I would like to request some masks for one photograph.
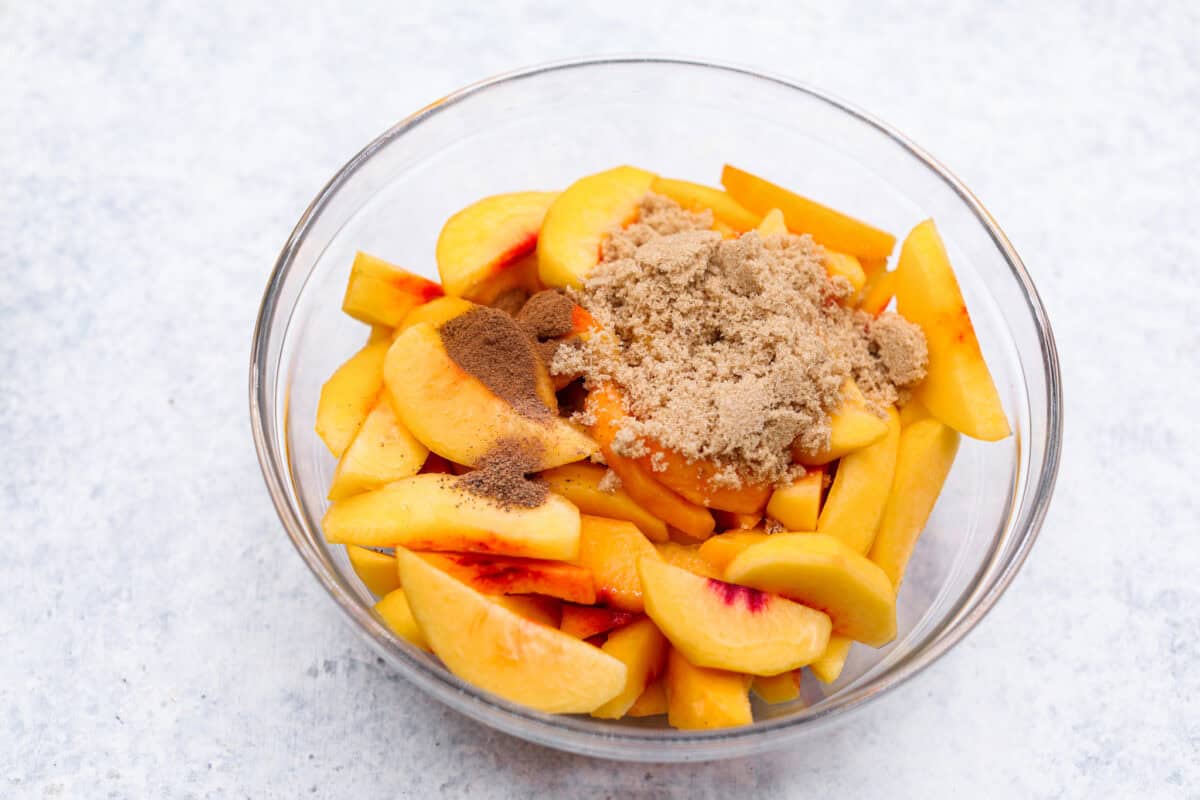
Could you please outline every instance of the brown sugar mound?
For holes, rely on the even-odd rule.
[[[502,311],[487,307],[479,307],[451,319],[438,329],[448,355],[459,367],[479,380],[496,395],[510,404],[519,413],[532,419],[549,419],[553,414],[537,393],[538,356],[533,342],[514,319]]]
[[[666,198],[650,194],[642,204],[640,221],[610,235],[602,249],[602,260],[574,299],[592,314],[605,332],[557,350],[550,370],[555,374],[583,374],[590,383],[613,381],[623,390],[630,418],[614,442],[615,451],[633,457],[646,452],[648,439],[691,460],[704,459],[720,466],[716,483],[734,487],[746,481],[782,482],[803,472],[791,462],[791,444],[813,452],[829,445],[829,415],[840,404],[840,388],[852,377],[879,411],[896,400],[898,385],[923,372],[924,336],[885,317],[878,321],[843,304],[854,291],[844,277],[829,278],[823,266],[824,251],[807,236],[746,234],[730,241],[711,231],[711,215],[690,213]]]
[[[479,462],[476,469],[457,478],[457,484],[474,494],[486,497],[505,507],[516,507],[534,508],[543,505],[550,491],[544,482],[528,479],[527,474],[536,468],[539,455],[536,444],[512,439],[504,439],[497,443]]]

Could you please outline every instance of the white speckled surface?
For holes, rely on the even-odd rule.
[[[727,3],[691,2],[682,16],[612,3],[519,3],[511,11],[403,12],[395,2],[243,12],[244,3],[227,1],[197,4],[3,3],[0,16],[0,442],[8,467],[0,481],[6,550],[0,562],[0,797],[585,797],[671,794],[719,798],[803,796],[1200,796],[1200,510],[1198,436],[1200,204],[1200,13],[1194,3],[1006,3],[947,11],[945,3],[866,5],[762,3],[733,15]],[[959,648],[895,695],[860,714],[830,739],[764,757],[701,766],[629,766],[570,757],[492,733],[440,706],[384,670],[351,632],[287,543],[265,493],[250,441],[245,388],[250,332],[266,273],[299,213],[336,167],[397,118],[463,83],[523,64],[581,54],[635,50],[684,52],[755,65],[817,84],[887,119],[942,159],[990,206],[1033,272],[1058,333],[1066,391],[1066,448],[1056,501],[1028,565],[995,611]]]

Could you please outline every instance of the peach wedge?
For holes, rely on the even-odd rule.
[[[462,488],[455,477],[441,474],[420,474],[333,504],[324,515],[323,526],[327,541],[371,547],[405,546],[413,549],[480,552],[536,558],[573,560],[579,553],[580,519],[578,510],[568,502],[552,494],[539,506],[532,508],[506,507],[488,498],[471,493]]]
[[[649,684],[663,673],[668,649],[667,641],[651,620],[644,618],[610,634],[601,649],[626,665],[626,685],[619,694],[592,712],[592,716],[599,718],[617,719],[625,715]]]
[[[712,211],[714,220],[727,226],[736,233],[741,233],[756,227],[760,221],[760,217],[742,206],[723,190],[687,181],[657,177],[651,182],[650,190],[673,200],[685,209],[696,211],[707,209]]]
[[[524,416],[455,363],[449,356],[436,329],[429,323],[423,322],[405,330],[390,347],[384,367],[384,377],[397,417],[414,436],[434,452],[456,463],[473,466],[499,441],[510,439],[537,443],[542,451],[533,469],[546,469],[586,458],[597,450],[596,444],[585,434],[560,417],[549,414],[543,419]]]
[[[588,713],[611,700],[626,688],[627,666],[602,650],[553,628],[530,621],[496,603],[408,551],[400,550],[398,554],[402,583],[414,618],[431,648],[451,672],[462,679],[513,702],[551,713]]]
[[[776,593],[828,614],[833,632],[878,647],[894,638],[896,631],[895,595],[891,583],[883,570],[836,538],[822,534],[778,534],[745,550],[734,559],[725,570],[727,580],[765,592]]]
[[[831,629],[828,615],[775,595],[738,585],[701,577],[657,559],[643,558],[638,562],[647,613],[677,649],[694,665],[758,675],[773,675],[803,666],[820,656],[827,644]]]
[[[858,257],[875,258],[889,256],[895,245],[894,236],[858,220],[796,194],[745,171],[726,165],[722,172],[721,183],[733,198],[753,212],[763,214],[774,208],[780,208],[790,231],[800,234],[809,234],[823,246]]]
[[[960,289],[952,269],[943,243],[932,220],[926,220],[915,227],[903,243],[897,273],[896,298],[899,313],[922,328],[927,339],[929,354],[928,374],[916,391],[916,396],[933,416],[967,436],[987,441],[997,441],[1009,435],[1011,430],[992,377],[985,362]]]
[[[897,590],[917,541],[924,529],[957,453],[960,437],[956,431],[933,418],[918,420],[901,432],[894,476],[878,531],[869,554],[870,559],[881,567]]]
[[[591,572],[595,583],[597,601],[623,611],[641,613],[644,607],[644,589],[639,575],[638,560],[645,557],[660,559],[657,550],[631,522],[581,515],[577,564]]]
[[[853,379],[848,379],[842,389],[842,403],[830,416],[831,433],[829,447],[817,452],[808,452],[794,448],[792,453],[798,462],[807,466],[822,465],[879,441],[887,434],[888,428],[885,418],[878,416],[867,407],[866,399]]]
[[[482,593],[490,595],[507,594],[538,594],[587,605],[595,602],[595,589],[591,572],[578,566],[559,561],[510,557],[473,553],[445,553],[427,552],[420,554],[425,560]]]
[[[622,166],[580,179],[567,188],[551,205],[545,216],[537,246],[538,265],[541,281],[549,287],[579,287],[599,261],[602,242],[609,231],[635,221],[641,201],[649,191],[655,176],[651,173],[629,166]]]
[[[534,251],[546,211],[558,196],[557,192],[527,191],[490,196],[471,204],[449,218],[442,229],[436,244],[436,262],[446,294],[488,304],[502,292],[513,288],[536,289],[537,273],[523,274],[522,263],[523,256]]]
[[[574,463],[542,472],[540,478],[546,482],[551,491],[567,499],[579,508],[582,513],[633,522],[649,540],[664,543],[669,537],[666,524],[638,505],[624,488],[617,488],[611,492],[600,489],[606,470],[603,466],[587,463]]]
[[[838,537],[859,554],[866,554],[870,548],[880,523],[894,475],[901,431],[900,414],[893,408],[888,410],[888,431],[884,438],[874,444],[843,457],[838,465],[837,472],[816,525],[816,531]]]
[[[828,684],[835,682],[841,674],[854,641],[848,637],[836,634],[831,637],[825,652],[814,662],[808,666],[816,678],[823,683]]]
[[[338,368],[322,387],[319,398],[316,419],[316,431],[333,455],[340,458],[353,440],[359,428],[377,401],[383,381],[383,367],[389,344],[385,341],[377,341],[368,344]]]
[[[394,591],[399,585],[397,565],[394,555],[355,545],[346,545],[346,552],[353,571],[368,589],[375,595],[382,596]]]
[[[397,421],[390,403],[386,398],[381,398],[363,422],[350,445],[343,454],[336,468],[328,495],[329,500],[337,501],[391,482],[417,474],[428,455],[428,449]]]
[[[732,560],[743,551],[752,545],[766,540],[770,536],[761,530],[746,530],[742,531],[732,531],[716,535],[708,539],[699,546],[698,554],[707,562],[721,575]]]
[[[822,466],[808,469],[804,476],[794,481],[789,485],[777,487],[772,493],[766,508],[767,515],[782,524],[786,530],[794,532],[811,531],[816,529],[821,508],[821,500],[824,487],[825,470]]]
[[[702,667],[693,664],[673,647],[668,654],[667,672],[665,683],[669,725],[679,729],[708,729],[732,727],[751,724],[753,720],[748,694],[750,679],[738,673]]]
[[[378,601],[374,607],[388,628],[396,635],[423,650],[429,651],[430,647],[414,618],[405,593],[403,589],[397,587]]]
[[[345,313],[368,324],[395,327],[413,309],[428,301],[443,295],[443,288],[436,283],[373,256],[360,252],[355,256],[342,307]]]

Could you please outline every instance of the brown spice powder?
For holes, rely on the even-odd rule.
[[[498,309],[480,306],[452,319],[439,327],[439,333],[449,356],[458,366],[479,380],[496,395],[510,404],[519,413],[532,419],[547,419],[553,414],[538,395],[536,378],[538,355],[531,340],[513,318]]]
[[[537,442],[525,442],[513,439],[505,439],[498,442],[479,462],[475,470],[465,473],[457,479],[457,484],[471,493],[494,500],[503,507],[517,507],[534,508],[543,504],[550,490],[545,482],[527,479],[527,474],[536,468],[539,454]]]
[[[533,294],[516,315],[517,322],[532,338],[540,340],[562,336],[570,332],[573,326],[573,315],[574,303],[561,292],[554,290],[546,290]]]
[[[840,404],[842,383],[852,376],[878,410],[896,400],[897,384],[922,372],[924,342],[919,329],[900,318],[876,320],[843,304],[854,292],[844,277],[829,278],[823,266],[824,251],[807,236],[747,234],[729,241],[711,230],[711,215],[690,213],[666,198],[650,194],[642,204],[640,220],[606,239],[601,263],[574,297],[597,319],[605,333],[557,349],[550,370],[556,374],[584,374],[589,382],[613,381],[622,388],[630,415],[614,442],[614,451],[634,457],[647,452],[647,439],[692,459],[709,460],[722,468],[714,482],[735,487],[747,480],[781,482],[803,473],[791,462],[790,445],[816,451],[829,444],[829,415]]]

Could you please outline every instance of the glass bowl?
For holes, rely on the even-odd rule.
[[[305,211],[280,254],[264,295],[253,341],[250,393],[253,434],[263,473],[286,532],[314,575],[362,635],[394,669],[444,703],[494,728],[548,746],[591,756],[658,762],[728,758],[785,745],[825,728],[916,674],[960,641],[996,602],[1026,558],[1046,513],[1060,457],[1062,410],[1058,359],[1045,310],[1019,257],[981,203],[947,170],[889,126],[811,88],[738,68],[693,61],[652,58],[616,58],[562,63],[516,72],[469,86],[414,113],[373,141],[339,171]],[[354,252],[361,249],[436,279],[434,244],[446,216],[480,197],[505,191],[562,188],[578,177],[626,162],[669,176],[713,184],[727,161],[903,236],[917,222],[932,215],[942,232],[1015,435],[999,444],[964,439],[956,463],[916,552],[898,599],[898,637],[880,651],[856,645],[839,681],[827,687],[805,677],[803,699],[773,707],[756,702],[754,724],[716,731],[676,731],[659,718],[610,722],[583,716],[552,716],[520,707],[460,681],[432,658],[391,634],[372,610],[373,598],[352,572],[342,548],[325,545],[319,522],[335,462],[313,431],[321,383],[366,340],[367,328],[340,313],[340,302]]]

